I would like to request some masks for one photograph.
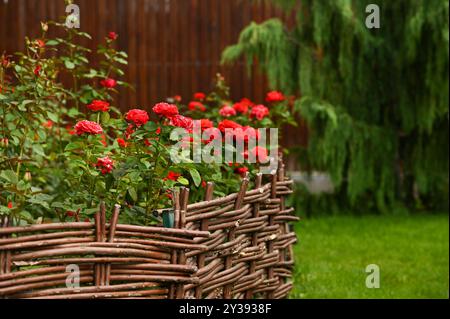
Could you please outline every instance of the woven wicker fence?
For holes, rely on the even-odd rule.
[[[0,232],[0,298],[150,298],[154,299],[181,298],[285,298],[290,291],[293,261],[292,245],[296,242],[296,236],[288,223],[299,219],[293,215],[293,208],[285,208],[285,196],[291,193],[292,181],[285,177],[283,165],[276,174],[256,177],[254,189],[248,190],[249,179],[244,178],[239,192],[220,198],[213,199],[213,184],[207,183],[205,201],[188,204],[189,188],[174,194],[174,228],[139,226],[118,224],[120,207],[116,206],[109,220],[103,204],[95,217],[95,223],[77,222],[32,225],[27,227],[9,227],[7,218],[1,219]],[[72,270],[79,270],[79,276],[73,276]],[[72,286],[79,280],[79,287]]]

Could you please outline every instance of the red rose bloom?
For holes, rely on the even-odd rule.
[[[214,123],[208,119],[201,119],[201,128],[202,130],[206,129],[211,128],[214,126]]]
[[[100,169],[102,174],[107,174],[109,173],[114,169],[113,162],[107,155],[106,157],[100,158],[97,159],[97,163],[94,165]]]
[[[84,120],[77,123],[74,128],[77,135],[81,135],[85,133],[90,134],[101,134],[103,131],[102,127],[98,124],[98,123],[90,121]]]
[[[219,110],[219,114],[224,117],[236,116],[235,115],[237,114],[235,109],[233,107],[229,106],[224,106]]]
[[[248,168],[246,167],[239,167],[237,168],[233,171],[237,174],[241,175],[241,177],[245,177],[247,172],[248,172]]]
[[[233,109],[237,112],[242,114],[246,114],[248,111],[249,106],[247,104],[240,102],[233,104]]]
[[[52,122],[54,121],[49,120],[42,125],[47,128],[52,128],[54,123]]]
[[[37,65],[34,70],[35,71],[33,71],[36,76],[39,76],[40,74],[40,72],[42,68],[40,65]]]
[[[118,145],[123,148],[127,147],[128,144],[125,140],[121,138],[117,138]]]
[[[284,95],[280,92],[276,91],[272,91],[268,93],[266,97],[266,101],[270,103],[279,102],[284,101],[285,99]]]
[[[170,118],[171,117],[179,114],[179,112],[177,106],[172,104],[165,103],[163,102],[164,103],[159,103],[154,106],[153,109],[152,109],[155,114]]]
[[[184,129],[191,130],[193,127],[193,119],[191,118],[180,115],[174,115],[170,120],[170,125],[177,127],[186,128]]]
[[[262,162],[266,162],[268,158],[268,151],[265,147],[257,146],[250,151],[250,154],[254,156],[257,161]]]
[[[222,120],[218,125],[218,127],[221,132],[225,132],[225,129],[234,129],[241,128],[243,127],[239,124],[233,121],[229,120]]]
[[[168,180],[177,181],[178,179],[181,175],[181,174],[173,172],[174,171],[169,171],[169,172],[166,178],[164,178],[164,180]]]
[[[14,208],[13,207],[13,203],[10,201],[9,203],[8,201],[7,207],[10,209]]]
[[[179,95],[177,95],[173,97],[174,100],[179,103],[182,101],[182,97]]]
[[[203,101],[206,97],[206,95],[205,94],[201,92],[198,92],[194,94],[193,99],[199,101]]]
[[[108,37],[109,39],[114,41],[115,40],[118,38],[118,34],[112,31],[108,33]]]
[[[102,80],[101,79],[100,83],[103,87],[108,88],[113,88],[117,85],[117,81],[114,79],[110,78],[107,78]]]
[[[250,138],[258,140],[259,138],[259,133],[257,129],[247,126],[241,128],[241,130],[235,130],[236,140],[242,141],[241,140],[248,142]]]
[[[43,40],[39,39],[37,40],[35,41],[37,42],[35,42],[38,47],[41,48],[45,47],[45,42]]]
[[[137,109],[132,109],[134,110],[130,110],[126,115],[126,119],[129,121],[134,122],[134,124],[138,127],[142,126],[140,125],[145,125],[149,120],[149,116],[147,112],[143,110]]]
[[[265,117],[269,115],[269,109],[263,105],[256,105],[256,106],[252,108],[250,115],[251,118],[255,118],[259,120],[261,120]]]
[[[194,111],[198,109],[199,111],[203,112],[207,109],[206,108],[202,103],[195,101],[191,101],[188,106],[189,110]]]
[[[241,99],[240,103],[247,105],[249,108],[253,107],[255,105],[251,100],[247,98],[242,98],[244,99]]]
[[[94,100],[89,104],[87,106],[88,108],[93,111],[98,111],[105,112],[109,110],[110,104],[106,101],[98,100]]]

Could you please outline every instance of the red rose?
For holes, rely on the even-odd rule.
[[[201,126],[202,130],[206,129],[211,128],[214,126],[214,123],[208,119],[201,119]]]
[[[52,128],[54,123],[52,122],[54,121],[49,120],[42,125],[47,128]]]
[[[129,121],[130,121],[134,122],[137,127],[144,125],[149,121],[149,116],[147,112],[143,110],[137,109],[132,109],[134,110],[130,110],[126,115],[126,119]]]
[[[182,97],[179,95],[177,95],[173,97],[174,100],[179,103],[182,101]]]
[[[258,140],[259,138],[259,133],[257,129],[248,126],[244,126],[240,131],[239,129],[235,130],[236,140],[248,142],[249,138],[255,139]]]
[[[39,39],[35,41],[36,45],[40,48],[46,47],[45,46],[45,42],[43,40]]]
[[[187,130],[191,130],[193,127],[193,119],[191,118],[180,115],[176,115],[170,118],[170,125],[187,129]]]
[[[257,146],[250,151],[250,154],[254,156],[257,161],[262,162],[266,162],[268,158],[268,151],[265,147]]]
[[[229,106],[224,106],[219,110],[219,114],[224,117],[236,116],[235,115],[237,114],[235,109],[233,107]]]
[[[202,112],[206,111],[206,107],[201,103],[196,101],[191,101],[188,106],[189,110],[194,111],[198,109],[198,110]]]
[[[181,175],[181,174],[173,172],[174,171],[169,171],[168,175],[167,176],[164,180],[168,180],[177,181],[178,179]]]
[[[117,141],[119,146],[124,148],[127,147],[128,143],[123,139],[121,138],[117,138]]]
[[[108,37],[109,39],[114,41],[115,40],[118,38],[118,34],[112,31],[108,33]]]
[[[13,207],[13,203],[10,201],[9,203],[8,201],[7,207],[10,209],[14,208]]]
[[[102,80],[101,79],[100,83],[103,87],[108,88],[113,88],[117,85],[117,81],[114,79],[110,78],[107,78]]]
[[[269,109],[263,105],[256,105],[256,106],[252,108],[250,115],[251,118],[255,118],[259,120],[261,120],[265,117],[269,115]]]
[[[242,114],[246,114],[248,112],[248,108],[249,108],[248,104],[240,102],[233,104],[233,109],[237,112]]]
[[[237,174],[241,175],[241,177],[245,177],[247,172],[248,172],[248,168],[246,167],[239,167],[237,168],[233,171]]]
[[[77,135],[81,135],[85,133],[90,134],[101,134],[103,131],[102,127],[98,124],[98,123],[90,121],[84,120],[77,123],[74,128]]]
[[[276,91],[272,91],[268,93],[266,97],[266,101],[270,103],[279,102],[284,101],[285,99],[284,95],[280,92]]]
[[[229,120],[222,120],[218,125],[218,127],[221,132],[225,132],[225,129],[234,129],[241,128],[243,127],[239,124],[233,121]]]
[[[171,117],[179,114],[179,112],[177,106],[172,104],[165,103],[163,102],[164,103],[159,103],[154,106],[153,109],[152,109],[155,114],[163,116],[170,118]]]
[[[112,171],[114,167],[113,165],[113,161],[107,156],[106,157],[100,158],[97,159],[97,164],[96,162],[95,166],[101,169],[101,173],[103,174],[107,174],[111,172]]]
[[[110,104],[106,101],[98,100],[94,100],[89,104],[87,106],[88,108],[93,111],[98,111],[105,112],[109,110],[109,108]]]
[[[255,105],[251,100],[247,98],[242,98],[244,99],[241,99],[240,103],[247,105],[249,108],[253,107]]]
[[[201,92],[198,92],[194,94],[193,99],[199,101],[203,101],[206,97],[206,95],[205,94]]]
[[[155,132],[158,136],[161,132],[161,127],[158,127]]]
[[[39,76],[40,74],[40,72],[42,68],[40,65],[37,65],[34,70],[35,71],[33,71],[36,76]]]

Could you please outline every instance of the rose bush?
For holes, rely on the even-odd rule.
[[[204,197],[206,182],[215,182],[215,195],[220,196],[237,191],[242,177],[258,172],[258,164],[238,163],[196,163],[188,156],[181,162],[173,162],[170,148],[176,141],[172,133],[174,128],[184,128],[187,134],[182,139],[183,151],[191,150],[199,133],[195,131],[194,119],[199,120],[201,132],[211,132],[210,138],[200,141],[206,146],[216,133],[231,128],[239,129],[234,138],[246,145],[242,157],[254,156],[264,163],[269,154],[265,146],[249,147],[249,137],[259,138],[256,128],[280,127],[286,123],[295,123],[290,115],[288,100],[279,92],[269,93],[266,105],[256,104],[245,98],[235,104],[231,101],[223,78],[219,76],[214,91],[208,94],[197,92],[185,106],[180,96],[176,96],[156,105],[133,109],[123,114],[114,104],[117,88],[129,85],[119,79],[125,74],[120,67],[127,64],[127,53],[115,50],[116,32],[109,32],[95,53],[102,58],[97,67],[88,61],[94,53],[76,43],[83,39],[90,39],[89,35],[59,23],[42,24],[42,36],[37,40],[26,39],[26,52],[13,56],[1,55],[0,67],[0,215],[10,215],[15,224],[92,219],[100,201],[105,201],[109,208],[116,203],[122,206],[121,222],[145,225],[153,223],[155,210],[172,206],[172,191],[179,186],[188,186],[191,190],[190,201],[198,201]],[[48,27],[63,29],[65,37],[47,39]],[[223,144],[222,150],[232,146]]]

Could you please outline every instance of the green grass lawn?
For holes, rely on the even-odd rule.
[[[422,215],[420,216],[401,216],[329,217],[304,219],[296,225],[299,242],[294,248],[296,265],[294,280],[295,285],[290,298],[448,298],[449,284],[449,224],[448,215]],[[380,269],[380,289],[370,289],[365,286],[366,276],[365,267],[370,264],[377,264]]]

